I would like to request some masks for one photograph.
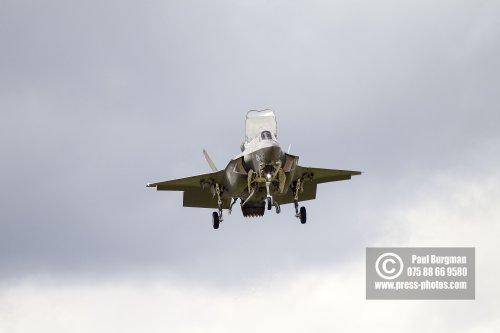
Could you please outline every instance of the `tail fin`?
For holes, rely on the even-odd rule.
[[[203,153],[207,161],[213,172],[217,172],[218,170],[214,163],[210,157],[205,149],[203,149]]]

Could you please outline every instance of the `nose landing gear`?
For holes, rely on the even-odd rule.
[[[266,184],[267,198],[266,196],[267,205],[267,209],[270,210],[271,210],[272,204],[273,199],[270,193],[270,181],[267,181]]]

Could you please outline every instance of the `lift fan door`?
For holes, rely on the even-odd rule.
[[[270,131],[277,139],[277,123],[275,113],[271,110],[267,109],[262,111],[252,110],[247,113],[246,118],[246,142],[250,141],[263,131]]]

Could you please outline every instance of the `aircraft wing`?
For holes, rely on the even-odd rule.
[[[347,180],[352,176],[362,174],[358,171],[342,170],[318,168],[304,167],[297,165],[293,178],[294,181],[300,178],[304,178],[303,191],[299,195],[299,201],[311,200],[316,198],[317,185],[321,183],[336,181]],[[285,204],[292,203],[294,198],[292,191],[288,191],[282,194],[276,194],[275,198],[281,205]]]
[[[158,191],[183,191],[183,207],[189,207],[212,208],[217,208],[217,200],[210,190],[210,184],[216,183],[223,184],[224,170],[221,171],[205,174],[189,177],[154,183],[148,183],[146,187],[156,187]],[[223,199],[223,208],[229,208],[229,199]],[[209,186],[204,186],[204,184]]]
[[[304,186],[304,190],[299,195],[299,201],[303,201],[312,200],[316,198],[317,184],[315,183],[306,183]],[[281,194],[277,193],[273,196],[276,201],[281,205],[292,203],[294,202],[294,193],[290,190],[287,191]]]
[[[351,176],[358,175],[362,173],[358,171],[344,170],[317,168],[297,166],[294,175],[294,180],[303,177],[307,180],[309,180],[317,184],[328,182],[346,180],[351,179]]]

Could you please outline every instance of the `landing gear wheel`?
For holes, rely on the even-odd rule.
[[[267,210],[271,210],[272,206],[272,202],[270,201],[272,201],[270,197],[268,197],[267,200]]]
[[[212,215],[212,221],[213,227],[214,229],[218,229],[219,227],[220,220],[219,219],[219,214],[217,212],[213,212]]]
[[[307,220],[307,216],[306,209],[305,207],[302,207],[301,206],[299,215],[301,224],[305,224]]]
[[[276,209],[276,213],[279,214],[281,211],[280,204],[279,206],[278,202],[275,201],[274,204]]]

